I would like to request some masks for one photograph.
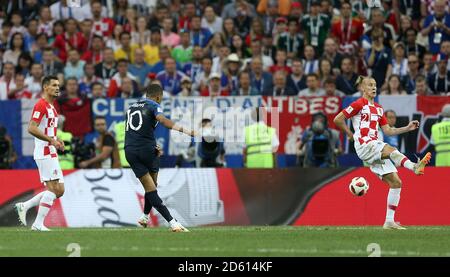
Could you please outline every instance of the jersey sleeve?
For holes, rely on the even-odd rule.
[[[347,119],[352,117],[355,115],[362,109],[363,105],[361,101],[359,99],[350,104],[347,108],[342,111],[344,115]]]
[[[152,111],[155,117],[158,115],[163,113],[161,106],[158,104],[157,104],[152,107]]]
[[[385,116],[385,114],[383,114],[379,119],[379,123],[380,127],[385,125],[388,124],[387,119]]]
[[[45,105],[40,101],[34,106],[31,117],[31,120],[34,121],[39,124],[41,121],[43,117],[46,113],[47,111]]]

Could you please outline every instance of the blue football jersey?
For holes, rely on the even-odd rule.
[[[126,114],[125,141],[125,148],[141,148],[146,146],[150,146],[155,147],[156,143],[154,131],[158,123],[156,119],[157,115],[162,113],[162,109],[160,105],[156,102],[152,100],[148,99],[144,99],[131,105],[130,106]]]

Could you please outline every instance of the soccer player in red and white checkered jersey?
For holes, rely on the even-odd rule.
[[[47,189],[25,202],[16,204],[15,207],[18,214],[20,222],[26,226],[26,216],[27,210],[35,206],[39,205],[38,213],[31,229],[38,231],[50,231],[44,225],[44,220],[50,209],[55,199],[61,197],[64,193],[64,182],[62,173],[58,159],[57,150],[64,150],[64,143],[57,138],[57,134],[58,114],[53,105],[54,100],[59,96],[60,90],[60,85],[57,76],[45,76],[42,82],[43,97],[35,104],[29,124],[28,131],[35,139],[34,158],[38,168],[41,182],[44,183]]]
[[[387,208],[386,219],[383,228],[388,229],[405,229],[402,226],[394,221],[394,215],[399,202],[402,183],[397,173],[396,167],[402,166],[412,171],[418,175],[424,174],[425,165],[428,164],[431,158],[431,153],[427,153],[424,158],[416,163],[411,162],[404,154],[400,153],[397,149],[378,139],[378,131],[380,126],[384,134],[388,136],[397,135],[415,130],[419,127],[419,122],[415,120],[411,121],[407,126],[399,128],[389,126],[382,107],[373,101],[376,95],[376,82],[373,78],[360,76],[356,83],[362,95],[362,97],[355,101],[335,117],[334,122],[341,130],[347,134],[350,139],[354,141],[354,147],[359,158],[370,166],[371,171],[379,176],[381,180],[388,184],[390,188],[387,199]],[[355,132],[353,134],[345,122],[346,119],[351,119]]]

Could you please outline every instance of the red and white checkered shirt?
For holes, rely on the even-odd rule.
[[[53,105],[41,98],[35,105],[33,109],[32,114],[31,120],[32,120],[39,124],[38,127],[44,134],[51,137],[55,139],[57,138],[57,132],[58,114],[56,110]],[[40,159],[57,158],[57,152],[56,148],[46,141],[35,138],[34,159]]]
[[[372,140],[378,140],[378,130],[379,126],[383,126],[387,124],[387,120],[384,114],[383,108],[377,103],[371,104],[366,98],[360,98],[351,104],[347,108],[343,110],[343,113],[346,118],[351,118],[354,130],[355,130],[354,137],[354,141],[358,140],[360,144],[366,143]]]

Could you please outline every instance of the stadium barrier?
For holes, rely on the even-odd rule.
[[[341,168],[329,169],[313,168],[261,170],[235,169],[186,169],[174,168],[160,170],[157,190],[171,212],[179,221],[188,226],[217,225],[380,225],[384,221],[388,188],[367,168]],[[137,226],[136,222],[143,210],[143,190],[130,169],[120,169],[108,170],[78,170],[65,172],[65,195],[56,201],[45,222],[49,227],[112,227]],[[450,225],[450,168],[429,167],[424,176],[416,176],[412,172],[402,169],[398,169],[404,184],[396,219],[407,225]],[[18,221],[14,209],[14,203],[26,200],[43,189],[40,183],[37,170],[0,170],[0,226],[18,226]],[[348,185],[354,176],[364,176],[370,184],[369,192],[364,197],[356,197],[349,192]],[[153,208],[150,225],[155,226],[165,226],[165,222]],[[28,214],[28,223],[36,216],[36,209],[31,209]]]

